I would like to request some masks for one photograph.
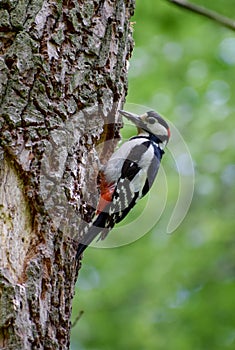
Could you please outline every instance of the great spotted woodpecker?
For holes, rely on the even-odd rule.
[[[82,242],[78,244],[77,254],[77,258],[79,258],[88,245],[92,242],[94,238],[100,235],[100,239],[104,239],[112,228],[125,217],[134,206],[138,200],[147,194],[152,185],[157,174],[162,157],[164,153],[164,149],[169,140],[170,134],[169,127],[165,120],[154,111],[150,111],[140,116],[125,111],[119,110],[120,114],[124,116],[135,124],[138,130],[138,135],[131,138],[120,147],[111,157],[101,172],[100,195],[100,199],[97,208],[95,217],[85,233]]]

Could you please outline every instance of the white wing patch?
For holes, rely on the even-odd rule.
[[[147,177],[148,168],[153,160],[154,156],[154,150],[151,144],[150,146],[145,153],[144,152],[139,163],[141,169],[130,183],[130,187],[133,192],[139,192],[140,196],[141,195],[143,187],[144,187]]]

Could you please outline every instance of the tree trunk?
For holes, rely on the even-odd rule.
[[[0,125],[0,336],[0,349],[69,349],[71,305],[77,275],[80,265],[75,259],[76,248],[81,234],[81,227],[92,218],[98,198],[97,177],[99,167],[109,156],[118,137],[117,110],[122,107],[127,88],[127,61],[133,48],[129,20],[133,12],[133,0],[106,0],[28,1],[0,0],[1,55],[0,60],[0,96],[1,102]]]

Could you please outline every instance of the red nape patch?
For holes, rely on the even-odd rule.
[[[101,194],[99,202],[97,208],[96,214],[97,214],[101,213],[104,209],[112,200],[112,196],[115,189],[115,183],[107,184],[107,183],[103,174],[100,177],[101,182],[100,184],[100,188]]]
[[[171,134],[169,127],[167,131],[168,131],[168,140],[170,138]]]

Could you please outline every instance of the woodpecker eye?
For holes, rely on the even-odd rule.
[[[152,117],[150,117],[147,119],[148,123],[153,124],[156,122],[156,119]]]

